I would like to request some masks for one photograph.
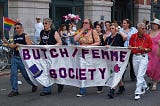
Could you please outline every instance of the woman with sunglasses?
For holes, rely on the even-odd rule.
[[[92,23],[90,19],[84,19],[82,27],[77,35],[74,36],[74,41],[79,42],[80,45],[85,46],[99,46],[100,44],[99,36],[97,32],[94,30],[93,29]],[[86,88],[80,88],[80,91],[78,95],[77,93],[77,97],[81,97],[85,95],[86,93]]]
[[[49,18],[45,18],[43,19],[44,31],[43,29],[40,33],[40,45],[62,45],[62,42],[60,36],[57,31],[51,28],[52,24],[52,20]],[[43,92],[40,93],[40,97],[41,96],[51,95],[51,86],[47,87],[43,87]],[[58,92],[61,93],[63,89],[63,85],[58,84]]]
[[[106,47],[116,46],[120,47],[124,47],[124,42],[126,41],[127,37],[128,36],[124,33],[119,31],[118,26],[118,24],[116,23],[112,23],[110,27],[111,33],[111,35],[110,36],[106,38],[104,43]],[[119,92],[118,90],[117,94],[121,94],[125,91],[124,84],[121,79],[118,85],[119,85]],[[114,98],[116,86],[112,88],[111,88],[108,94],[109,98]]]

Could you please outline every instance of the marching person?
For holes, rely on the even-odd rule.
[[[99,36],[97,32],[94,30],[93,29],[92,23],[90,19],[84,19],[82,28],[81,28],[79,33],[78,34],[74,36],[74,41],[80,42],[79,43],[80,45],[85,46],[99,46],[100,44]],[[85,96],[86,92],[86,88],[80,88],[80,91],[77,95],[77,97],[80,97]]]
[[[111,33],[111,35],[110,36],[106,38],[104,43],[107,48],[112,46],[123,47],[124,47],[124,42],[126,41],[127,37],[128,36],[124,33],[119,31],[118,26],[118,24],[116,23],[111,23],[110,29]],[[121,79],[119,83],[118,86],[119,84],[119,89],[117,93],[117,94],[121,94],[125,91],[124,84],[122,80]],[[108,93],[108,97],[110,98],[114,98],[116,86],[112,88],[111,88]]]
[[[153,19],[155,20],[151,22],[152,30],[149,31],[149,33],[152,39],[153,45],[152,51],[148,54],[149,56],[149,61],[147,70],[146,75],[147,73],[148,77],[150,77],[153,82],[152,86],[150,90],[154,91],[157,90],[157,84],[160,80],[160,66],[159,64],[160,58],[158,58],[156,54],[158,49],[158,42],[160,39],[160,20],[158,19]]]
[[[44,31],[43,29],[40,33],[40,45],[62,45],[62,42],[60,36],[57,31],[51,28],[52,24],[52,20],[49,18],[45,18],[43,19]],[[51,86],[47,87],[43,87],[43,91],[40,93],[40,97],[41,96],[51,95]],[[63,89],[63,85],[58,84],[58,92],[61,93]]]
[[[138,29],[138,33],[132,35],[130,39],[129,44],[130,46],[129,47],[131,50],[133,54],[133,66],[134,70],[137,80],[136,85],[135,96],[135,100],[139,100],[141,98],[140,95],[145,93],[145,90],[148,90],[148,87],[144,78],[144,76],[146,72],[148,64],[148,54],[146,54],[152,50],[152,40],[150,36],[151,35],[146,34],[145,31],[146,28],[144,23],[138,23],[137,27]]]
[[[160,39],[158,42],[158,47],[157,56],[160,57]]]
[[[16,23],[15,26],[15,30],[17,34],[18,35],[15,35],[13,39],[14,43],[13,44],[5,43],[4,45],[14,49],[13,55],[11,59],[11,74],[10,78],[12,89],[12,90],[8,95],[8,97],[11,97],[19,95],[18,88],[18,69],[20,69],[20,71],[27,82],[31,85],[32,85],[32,92],[36,92],[37,90],[37,86],[34,85],[29,78],[27,72],[26,72],[24,64],[23,65],[22,61],[20,57],[20,54],[18,50],[18,46],[23,45],[32,45],[32,42],[28,35],[27,36],[24,32],[23,34],[23,27],[21,23]]]

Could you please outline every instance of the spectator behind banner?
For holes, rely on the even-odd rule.
[[[134,34],[138,32],[136,28],[131,26],[131,21],[128,19],[123,19],[122,24],[122,28],[119,30],[123,32],[127,35],[127,40],[125,41],[124,46],[127,47],[129,46],[129,39],[131,38],[132,34]],[[133,69],[132,56],[133,56],[131,52],[129,59],[130,67],[130,79],[133,81],[137,80],[136,79],[136,77]]]
[[[39,44],[40,38],[40,34],[41,30],[45,29],[44,28],[43,23],[42,25],[41,18],[40,17],[36,17],[35,29],[34,34],[34,42],[35,44]]]

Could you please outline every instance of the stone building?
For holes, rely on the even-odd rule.
[[[160,18],[160,0],[0,0],[0,20],[1,18],[0,25],[0,30],[2,30],[2,17],[5,16],[10,18],[14,20],[14,19],[19,18],[24,26],[25,28],[25,32],[30,33],[28,34],[33,34],[34,30],[34,28],[35,18],[38,16],[42,18],[47,17],[51,17],[54,22],[55,26],[58,26],[64,21],[61,17],[65,15],[69,13],[79,14],[82,19],[86,18],[90,18],[93,21],[100,21],[98,22],[109,20],[109,21],[116,20],[118,21],[116,22],[121,22],[122,19],[127,18],[131,20],[134,25],[135,25],[139,22],[143,22],[145,20],[151,21],[154,17]],[[12,33],[12,31],[9,32]]]

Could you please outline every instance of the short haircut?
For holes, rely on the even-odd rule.
[[[52,24],[52,20],[49,18],[45,18],[42,20],[48,22]]]
[[[24,26],[20,23],[16,23],[15,26],[18,25],[22,27]]]
[[[142,27],[146,27],[145,23],[138,23],[137,26],[137,28]]]

